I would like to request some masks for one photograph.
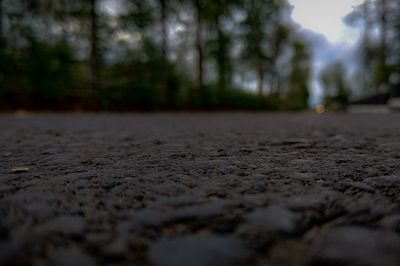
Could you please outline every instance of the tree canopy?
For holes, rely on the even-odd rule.
[[[61,109],[79,108],[120,110],[139,109],[195,108],[307,108],[311,73],[311,54],[309,45],[299,33],[299,29],[290,18],[291,6],[284,0],[135,0],[122,0],[118,1],[96,0],[77,1],[73,0],[0,0],[0,108]]]

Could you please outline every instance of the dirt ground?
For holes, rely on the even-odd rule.
[[[152,265],[156,266],[269,265],[400,265],[400,114],[374,115],[322,114],[210,113],[206,114],[64,114],[0,115],[0,265]]]

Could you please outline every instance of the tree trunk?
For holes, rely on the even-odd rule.
[[[380,55],[379,59],[381,70],[381,71],[385,72],[381,74],[383,74],[383,79],[381,80],[381,84],[383,84],[387,82],[386,74],[387,68],[386,62],[387,54],[387,11],[386,0],[381,0],[380,3],[380,12],[381,12],[380,16],[381,30],[380,51]]]
[[[270,60],[271,60],[270,64],[270,68],[271,68],[269,72],[270,78],[270,88],[269,93],[270,95],[275,94],[278,100],[279,98],[280,100],[280,88],[279,79],[278,60],[281,53],[282,45],[283,40],[281,34],[282,26],[278,24],[280,23],[277,21],[273,21],[274,34],[271,40],[273,44],[272,47],[272,52]]]
[[[227,50],[225,36],[220,24],[218,15],[215,22],[217,30],[218,40],[218,52],[217,56],[218,78],[218,83],[219,89],[221,92],[226,90],[228,86],[229,81],[228,80],[228,71],[227,66],[229,58],[228,58],[227,54]]]
[[[257,64],[258,82],[258,92],[259,96],[263,96],[264,88],[264,81],[265,77],[263,61],[260,55],[257,60]]]
[[[99,59],[98,32],[98,17],[97,8],[98,0],[90,0],[90,43],[91,47],[90,62],[90,68],[91,76],[90,85],[90,89],[89,93],[90,97],[94,97],[97,91],[99,84],[99,62],[98,57]],[[96,99],[91,99],[94,101]]]
[[[372,3],[368,0],[364,3],[363,8],[363,16],[365,20],[364,25],[363,40],[363,44],[366,54],[365,62],[363,62],[367,65],[369,65],[370,55],[370,50],[371,46],[370,41],[371,43],[371,38],[370,33],[371,35],[372,22],[370,18],[370,5]]]
[[[3,26],[3,17],[4,13],[3,6],[3,0],[0,0],[0,49],[3,49],[5,46],[4,34],[3,29],[4,31]]]
[[[363,12],[364,24],[363,37],[362,35],[363,41],[362,45],[363,53],[362,65],[364,73],[371,73],[372,69],[372,63],[373,59],[371,43],[371,28],[373,27],[371,19],[371,2],[372,1],[368,0],[364,2],[362,12]],[[373,82],[372,75],[363,75],[363,84],[364,88],[368,88],[372,86],[373,86]]]
[[[194,2],[196,13],[196,44],[195,44],[197,52],[197,86],[201,94],[203,93],[204,85],[204,55],[203,46],[202,31],[202,27],[201,8],[200,0],[195,0]]]
[[[161,22],[162,38],[161,43],[162,41],[161,47],[162,45],[162,64],[163,78],[165,94],[166,103],[171,107],[174,105],[174,100],[173,89],[170,85],[170,70],[168,64],[168,55],[169,45],[168,40],[167,9],[167,0],[159,0],[161,16]]]
[[[167,7],[166,0],[159,0],[160,4],[161,17],[162,37],[162,51],[163,61],[165,62],[167,61],[168,53],[168,41],[167,22]]]

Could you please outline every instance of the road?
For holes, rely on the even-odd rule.
[[[249,113],[169,113],[165,114],[40,114],[0,115],[0,265],[150,265],[159,266],[258,265],[397,265],[400,260],[400,114],[375,115],[323,114],[301,113],[297,114]]]

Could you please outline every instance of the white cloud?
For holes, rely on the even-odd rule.
[[[360,29],[347,27],[342,20],[347,14],[351,12],[353,7],[360,4],[365,0],[288,0],[294,7],[292,15],[293,20],[299,24],[303,29],[302,34],[311,42],[314,55],[314,63],[313,61],[314,71],[311,85],[312,87],[311,106],[315,106],[321,102],[323,91],[318,79],[320,70],[327,64],[339,60],[344,62],[351,66],[349,60],[353,59],[352,55],[356,44],[360,36]]]
[[[334,43],[340,42],[353,43],[358,39],[359,33],[358,29],[353,29],[346,27],[342,20],[345,15],[351,12],[352,8],[357,5],[361,4],[364,0],[293,0],[289,0],[294,7],[292,18],[303,27],[322,34],[331,42]]]

